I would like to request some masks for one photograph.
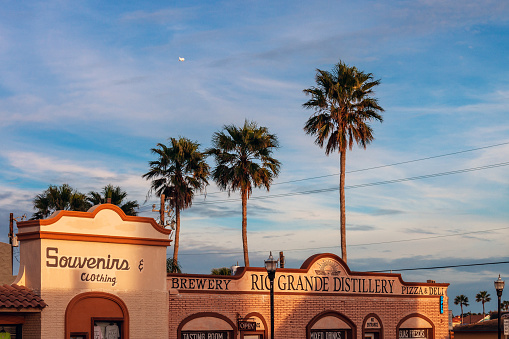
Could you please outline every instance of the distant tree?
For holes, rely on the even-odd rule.
[[[455,297],[454,304],[456,305],[460,305],[461,309],[461,324],[463,324],[463,306],[469,306],[469,302],[468,297],[467,297],[464,295],[460,295]]]
[[[141,176],[148,180],[152,180],[149,194],[155,192],[160,198],[162,193],[170,202],[170,207],[175,210],[175,219],[176,225],[173,258],[175,262],[174,268],[178,267],[179,236],[180,232],[180,211],[191,206],[195,191],[203,190],[208,184],[207,178],[209,174],[209,166],[205,161],[206,154],[199,152],[199,144],[181,136],[179,139],[171,138],[168,146],[161,143],[157,143],[157,148],[152,148],[151,152],[157,156],[157,159],[149,162],[150,171]]]
[[[211,270],[211,274],[214,275],[231,275],[232,271],[231,268],[226,267],[222,267],[220,268],[214,268]]]
[[[234,125],[225,125],[222,131],[214,133],[212,140],[213,147],[206,152],[215,156],[216,167],[212,170],[212,177],[221,190],[235,191],[239,190],[242,202],[242,238],[245,267],[249,266],[247,234],[247,202],[252,192],[253,187],[264,187],[268,191],[273,180],[279,174],[280,162],[272,156],[273,150],[279,147],[278,141],[275,134],[270,134],[266,127],[259,127],[256,123],[245,120],[244,124],[241,128]]]
[[[167,258],[166,263],[166,267],[167,273],[182,273],[182,268],[179,262],[175,260],[173,259],[175,258]]]
[[[509,301],[502,301],[501,304],[501,309],[505,311],[509,311]]]
[[[136,216],[139,205],[136,200],[132,201],[126,201],[127,193],[118,186],[114,186],[111,184],[105,186],[101,192],[90,191],[87,197],[87,201],[93,205],[105,203],[111,198],[111,203],[120,207],[126,215]]]
[[[46,218],[56,211],[62,210],[83,211],[87,211],[91,206],[85,195],[79,192],[67,184],[60,185],[62,186],[51,185],[44,191],[36,196],[33,201],[33,206],[36,211],[31,218],[33,220]]]
[[[486,291],[480,291],[476,296],[476,302],[482,302],[483,310],[482,314],[484,319],[485,313],[485,303],[490,302],[491,300],[490,294]]]
[[[341,253],[342,259],[347,263],[346,242],[345,184],[346,153],[347,149],[351,150],[354,143],[365,148],[374,138],[372,130],[368,122],[374,120],[382,122],[384,118],[379,114],[385,110],[378,104],[377,99],[372,97],[374,87],[380,84],[380,80],[375,80],[371,73],[365,73],[340,61],[331,72],[317,69],[315,78],[316,86],[304,90],[305,94],[311,96],[310,100],[303,104],[303,108],[312,109],[316,112],[307,121],[303,130],[308,134],[316,136],[315,143],[321,147],[325,147],[326,156],[338,150],[340,157],[340,181],[339,185],[340,197],[340,215]]]

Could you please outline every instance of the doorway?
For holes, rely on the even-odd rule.
[[[65,324],[66,338],[86,339],[99,338],[105,338],[128,339],[129,317],[127,307],[121,299],[114,295],[102,292],[89,292],[78,295],[71,300],[67,307],[65,317]]]

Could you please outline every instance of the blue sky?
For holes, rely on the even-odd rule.
[[[7,241],[8,214],[32,214],[32,198],[50,185],[68,183],[81,191],[99,190],[108,183],[122,186],[132,198],[143,203],[150,184],[141,178],[152,158],[150,148],[170,137],[185,136],[209,148],[212,134],[227,124],[242,124],[245,119],[253,120],[278,135],[281,146],[274,155],[282,162],[282,172],[269,192],[255,191],[252,199],[248,204],[248,227],[251,265],[262,265],[269,252],[284,250],[289,267],[299,267],[308,256],[320,252],[339,253],[338,191],[309,194],[291,194],[277,199],[269,196],[338,187],[338,155],[327,156],[303,131],[303,125],[312,112],[301,107],[307,99],[301,90],[313,86],[316,68],[330,70],[340,59],[383,80],[375,94],[385,111],[383,124],[374,123],[375,141],[365,150],[357,148],[347,154],[347,187],[454,171],[460,173],[417,180],[346,189],[348,261],[352,270],[383,270],[503,261],[508,260],[509,180],[506,166],[485,167],[509,162],[509,4],[503,1],[276,1],[58,1],[1,1],[0,20],[0,241]],[[226,195],[211,182],[206,196],[197,196],[192,208],[183,212],[180,257],[185,272],[207,273],[212,268],[242,263],[240,231],[241,214],[238,194]],[[435,280],[450,283],[449,296],[468,295],[471,305],[464,310],[481,311],[481,305],[475,302],[475,293],[485,289],[495,298],[493,283],[500,273],[507,280],[508,264],[467,268],[411,271],[402,273],[405,281]],[[155,217],[150,211],[154,198],[141,207],[141,215]],[[457,154],[391,166],[387,165],[451,153]],[[449,303],[456,315],[460,308]],[[496,309],[493,300],[486,309]]]

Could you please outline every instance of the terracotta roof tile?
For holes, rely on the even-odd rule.
[[[48,305],[36,294],[31,290],[26,287],[13,284],[11,285],[6,285],[0,286],[0,309],[7,308],[15,308],[19,309],[26,308],[38,308],[42,309]]]
[[[490,320],[486,321],[473,324],[463,325],[454,327],[453,331],[456,332],[497,332],[498,322],[498,320]]]

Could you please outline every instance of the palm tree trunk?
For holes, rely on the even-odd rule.
[[[459,324],[463,324],[463,304],[460,304],[461,310],[461,323]]]
[[[180,209],[176,206],[175,211],[176,226],[175,233],[174,249],[173,258],[173,272],[177,272],[178,262],[179,239],[180,227]]]
[[[247,187],[242,189],[242,194],[241,192],[242,198],[242,237],[243,247],[244,257],[245,267],[249,267],[248,247],[247,238],[247,199],[248,191]]]
[[[341,243],[341,256],[344,262],[347,263],[346,240],[346,224],[345,201],[345,178],[346,148],[340,151],[340,221]]]

